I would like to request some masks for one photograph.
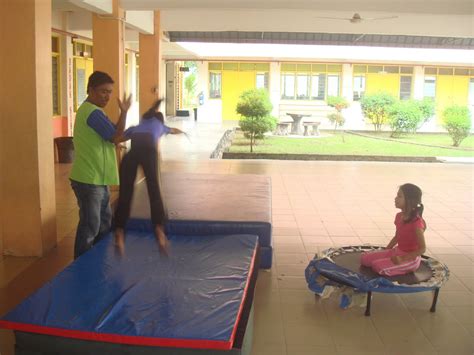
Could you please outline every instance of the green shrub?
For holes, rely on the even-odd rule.
[[[394,104],[389,108],[388,113],[389,119],[388,119],[390,126],[392,130],[391,137],[399,137],[402,133],[415,132],[422,122],[424,117],[424,113],[421,108],[421,102],[414,100],[402,100],[404,101],[399,101]]]
[[[253,152],[253,146],[257,139],[263,139],[266,132],[274,130],[277,124],[278,119],[270,115],[272,107],[268,93],[265,89],[253,89],[243,92],[238,101],[236,110],[242,117],[239,121],[239,125],[246,138],[250,139],[250,151]]]
[[[328,114],[328,116],[327,116],[330,121],[335,127],[334,129],[336,130],[338,126],[341,127],[345,124],[345,119],[343,115],[341,113],[337,112],[335,112]]]
[[[369,119],[374,126],[375,131],[380,131],[383,124],[386,122],[390,108],[396,101],[395,97],[394,97],[387,93],[381,92],[373,94],[367,94],[362,97],[360,101],[362,111],[365,117]]]
[[[418,128],[424,123],[430,119],[435,113],[435,103],[433,99],[431,98],[424,98],[423,100],[419,101],[417,101],[419,105],[419,107],[422,113],[422,120],[421,124],[416,128]]]
[[[328,96],[327,101],[327,105],[333,107],[338,111],[336,112],[341,112],[341,111],[349,106],[349,104],[345,98],[341,96]]]
[[[471,127],[471,120],[469,108],[465,106],[453,105],[448,107],[444,110],[442,114],[443,120],[443,124],[446,129],[451,137],[453,141],[453,146],[458,147],[463,139],[469,135]]]
[[[327,101],[328,106],[334,107],[337,111],[335,113],[331,113],[327,116],[332,124],[334,125],[334,129],[336,132],[337,127],[341,127],[345,124],[345,119],[341,111],[349,106],[349,104],[345,98],[341,96],[328,96]]]

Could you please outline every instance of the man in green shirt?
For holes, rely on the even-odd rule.
[[[109,202],[109,185],[119,185],[115,145],[123,134],[125,126],[127,112],[131,105],[131,96],[117,101],[121,112],[117,124],[113,124],[102,110],[108,103],[113,89],[114,81],[107,73],[96,71],[89,77],[87,89],[88,97],[81,105],[76,114],[73,139],[75,151],[75,157],[70,175],[71,185],[77,199],[79,207],[79,218],[74,249],[75,259],[88,250],[106,233],[110,231],[112,215]]]

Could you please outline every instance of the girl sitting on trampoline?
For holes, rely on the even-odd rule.
[[[130,127],[124,133],[121,141],[131,140],[131,149],[123,158],[120,167],[120,183],[118,204],[115,213],[114,223],[115,231],[115,243],[122,255],[124,252],[124,228],[129,217],[138,165],[142,166],[146,180],[151,212],[151,217],[160,252],[166,254],[168,249],[168,240],[164,232],[165,212],[158,181],[158,143],[160,138],[166,134],[179,134],[184,132],[176,128],[171,128],[164,125],[164,117],[162,113],[157,110],[162,100],[161,99],[156,101],[148,111],[144,113],[140,122],[137,126]]]
[[[424,232],[426,228],[426,224],[422,217],[424,207],[421,201],[422,192],[420,188],[413,184],[408,184],[401,185],[395,198],[395,207],[402,210],[396,214],[395,219],[396,232],[394,236],[387,246],[386,250],[370,252],[362,254],[361,259],[361,264],[371,268],[380,275],[389,276],[401,275],[416,271],[420,265],[422,255],[426,249],[425,245]]]

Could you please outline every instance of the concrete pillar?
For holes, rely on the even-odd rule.
[[[351,64],[343,64],[342,69],[342,92],[341,90],[342,95],[348,102],[352,102],[353,100],[353,65]]]
[[[153,103],[157,98],[164,96],[164,92],[160,92],[161,66],[162,51],[161,50],[161,36],[160,15],[160,11],[154,11],[154,34],[150,35],[139,33],[139,51],[140,55],[139,60],[139,105],[140,115],[142,115]]]
[[[40,256],[56,245],[56,215],[53,134],[51,121],[52,113],[51,19],[51,0],[25,0],[17,1],[1,0],[0,5],[0,47],[6,51],[0,58],[0,145],[0,240],[0,253],[18,256]]]
[[[67,118],[68,125],[67,135],[72,137],[75,114],[74,109],[74,92],[73,88],[74,82],[73,77],[74,70],[72,37],[64,34],[61,38],[60,48],[61,48],[61,101],[61,115]],[[69,13],[66,12],[62,14],[62,30],[67,31],[68,27],[68,21]]]
[[[119,0],[113,0],[113,8],[112,15],[108,16],[93,14],[93,37],[94,45],[93,49],[94,67],[94,71],[102,71],[107,73],[111,76],[115,83],[113,92],[109,104],[106,106],[105,111],[109,118],[114,122],[118,121],[119,111],[116,98],[122,99],[124,92],[124,69],[124,11],[118,6]]]
[[[416,66],[414,67],[413,76],[413,98],[419,100],[423,99],[424,93],[424,68],[421,66]]]
[[[273,106],[272,115],[279,118],[280,114],[279,110],[281,95],[281,80],[280,76],[281,70],[281,64],[276,62],[270,62],[269,83],[269,89],[270,99]]]

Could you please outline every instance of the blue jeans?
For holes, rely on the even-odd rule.
[[[71,180],[71,186],[76,196],[79,208],[79,221],[77,229],[74,250],[74,258],[78,257],[87,251],[105,235],[111,228],[111,221],[112,215],[109,203],[109,199],[110,195],[108,186],[86,184]]]

